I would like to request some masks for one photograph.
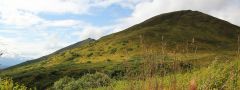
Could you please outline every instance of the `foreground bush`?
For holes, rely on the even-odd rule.
[[[56,82],[54,84],[53,88],[57,90],[65,89],[63,88],[67,86],[68,86],[69,83],[74,81],[74,79],[69,77],[66,77],[62,78]]]
[[[12,79],[8,78],[0,78],[0,90],[27,90],[27,87],[23,85],[17,84],[19,83],[14,83]]]
[[[101,87],[110,85],[111,81],[112,82],[111,78],[109,78],[106,74],[100,73],[96,72],[98,73],[92,74],[87,74],[77,80],[72,79],[74,78],[65,77],[61,79],[60,80],[55,82],[53,88],[56,90],[80,90],[84,89],[93,88]]]
[[[111,79],[105,74],[101,73],[97,73],[93,74],[88,74],[84,76],[78,80],[76,81],[78,82],[80,82],[78,83],[82,85],[82,87],[87,88],[94,88],[102,86],[107,86],[111,83]]]

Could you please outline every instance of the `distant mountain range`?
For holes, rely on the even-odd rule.
[[[75,44],[69,46],[53,53],[49,55],[33,60],[25,62],[9,68],[5,69],[0,75],[6,75],[13,76],[15,80],[17,80],[29,86],[39,86],[38,88],[42,89],[52,84],[52,83],[65,75],[76,77],[80,76],[87,72],[100,71],[108,70],[111,71],[113,67],[108,67],[110,62],[115,65],[114,61],[115,62],[121,62],[127,60],[137,60],[142,58],[144,50],[149,52],[154,51],[158,53],[162,52],[164,46],[164,50],[170,53],[178,52],[179,53],[185,53],[189,51],[188,53],[194,53],[194,49],[200,52],[213,52],[228,51],[232,51],[236,50],[237,46],[237,38],[240,31],[240,27],[239,27],[228,22],[203,13],[198,11],[185,10],[179,11],[162,14],[151,18],[145,21],[120,32],[114,33],[103,37],[98,40],[88,39]],[[45,84],[44,81],[50,82]],[[32,82],[28,82],[31,78]]]
[[[30,59],[30,58],[23,57],[19,56],[15,56],[11,57],[0,57],[0,69],[6,68],[20,63],[26,61]]]

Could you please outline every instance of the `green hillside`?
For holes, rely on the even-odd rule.
[[[29,87],[36,87],[40,89],[44,89],[49,87],[60,78],[67,76],[78,78],[87,73],[104,72],[112,78],[119,79],[123,79],[127,72],[131,74],[130,76],[135,76],[132,74],[137,74],[141,72],[141,66],[144,60],[148,59],[158,64],[163,65],[164,70],[169,74],[173,72],[197,69],[208,66],[216,57],[222,62],[232,60],[236,55],[238,35],[240,31],[240,27],[206,14],[197,11],[186,10],[182,11],[179,11],[162,14],[151,18],[145,21],[120,32],[105,36],[97,40],[88,39],[84,41],[67,47],[47,56],[38,59],[25,62],[2,71],[0,76],[11,76],[14,80],[24,84]],[[180,70],[176,70],[173,66],[177,62],[177,67],[181,68]],[[125,70],[128,68],[131,72]],[[125,65],[131,65],[128,67]],[[158,70],[157,72],[161,74]]]

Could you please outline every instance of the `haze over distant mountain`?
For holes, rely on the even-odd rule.
[[[18,64],[25,61],[29,60],[30,58],[23,57],[19,56],[16,56],[12,57],[0,57],[0,68],[4,68]]]
[[[12,66],[20,63],[31,59],[31,58],[24,57],[20,55],[14,53],[4,52],[3,52],[1,57],[0,58],[0,67],[1,69],[6,68],[10,66]]]
[[[41,58],[23,63],[9,68],[3,71],[0,75],[8,75],[12,76],[17,80],[21,81],[27,85],[32,86],[37,85],[41,87],[46,87],[53,82],[64,75],[68,75],[77,76],[82,75],[87,72],[94,71],[100,71],[105,69],[109,69],[105,63],[113,61],[120,62],[126,60],[130,60],[133,58],[142,58],[142,47],[146,48],[150,51],[161,52],[163,44],[163,42],[166,43],[166,51],[173,52],[184,53],[185,49],[190,45],[189,48],[194,49],[197,47],[197,50],[202,52],[209,51],[207,52],[226,51],[231,51],[235,50],[237,45],[236,43],[238,34],[240,31],[240,27],[239,27],[228,22],[203,13],[198,11],[185,10],[183,11],[178,11],[164,14],[153,17],[139,24],[133,26],[123,31],[108,35],[103,37],[98,40],[89,39],[75,44],[60,50],[54,53]],[[44,80],[49,80],[50,83],[46,84],[45,85]],[[35,79],[31,82],[27,82],[28,79]],[[33,82],[35,81],[40,81],[37,83]]]
[[[13,68],[14,67],[23,65],[28,64],[39,62],[43,60],[47,59],[60,53],[62,53],[71,49],[74,49],[82,46],[83,45],[87,44],[92,43],[96,40],[94,39],[89,38],[87,39],[86,39],[82,41],[75,43],[66,47],[56,51],[51,54],[38,58],[39,59],[29,60],[27,61],[22,63],[18,62],[16,63],[21,63],[15,66],[8,65],[12,67],[9,68]]]

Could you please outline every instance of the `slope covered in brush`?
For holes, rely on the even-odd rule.
[[[175,12],[167,13],[153,17],[145,21],[120,32],[105,36],[96,41],[90,40],[95,42],[79,45],[73,45],[74,48],[65,48],[56,53],[47,56],[42,58],[24,63],[2,71],[0,75],[7,75],[12,76],[15,80],[20,81],[30,86],[38,85],[40,88],[49,86],[60,77],[67,75],[70,75],[74,77],[79,77],[85,73],[89,72],[102,71],[110,72],[114,76],[118,72],[122,72],[117,69],[113,69],[113,66],[120,65],[119,62],[127,60],[140,60],[144,56],[142,52],[146,48],[150,51],[158,52],[162,52],[162,47],[165,46],[164,50],[169,53],[173,52],[182,53],[189,51],[189,53],[193,53],[197,46],[197,50],[203,52],[209,52],[217,50],[220,51],[231,51],[235,49],[237,44],[237,39],[240,28],[237,26],[209,15],[197,11],[185,10]],[[48,82],[50,83],[44,83],[44,81]]]

